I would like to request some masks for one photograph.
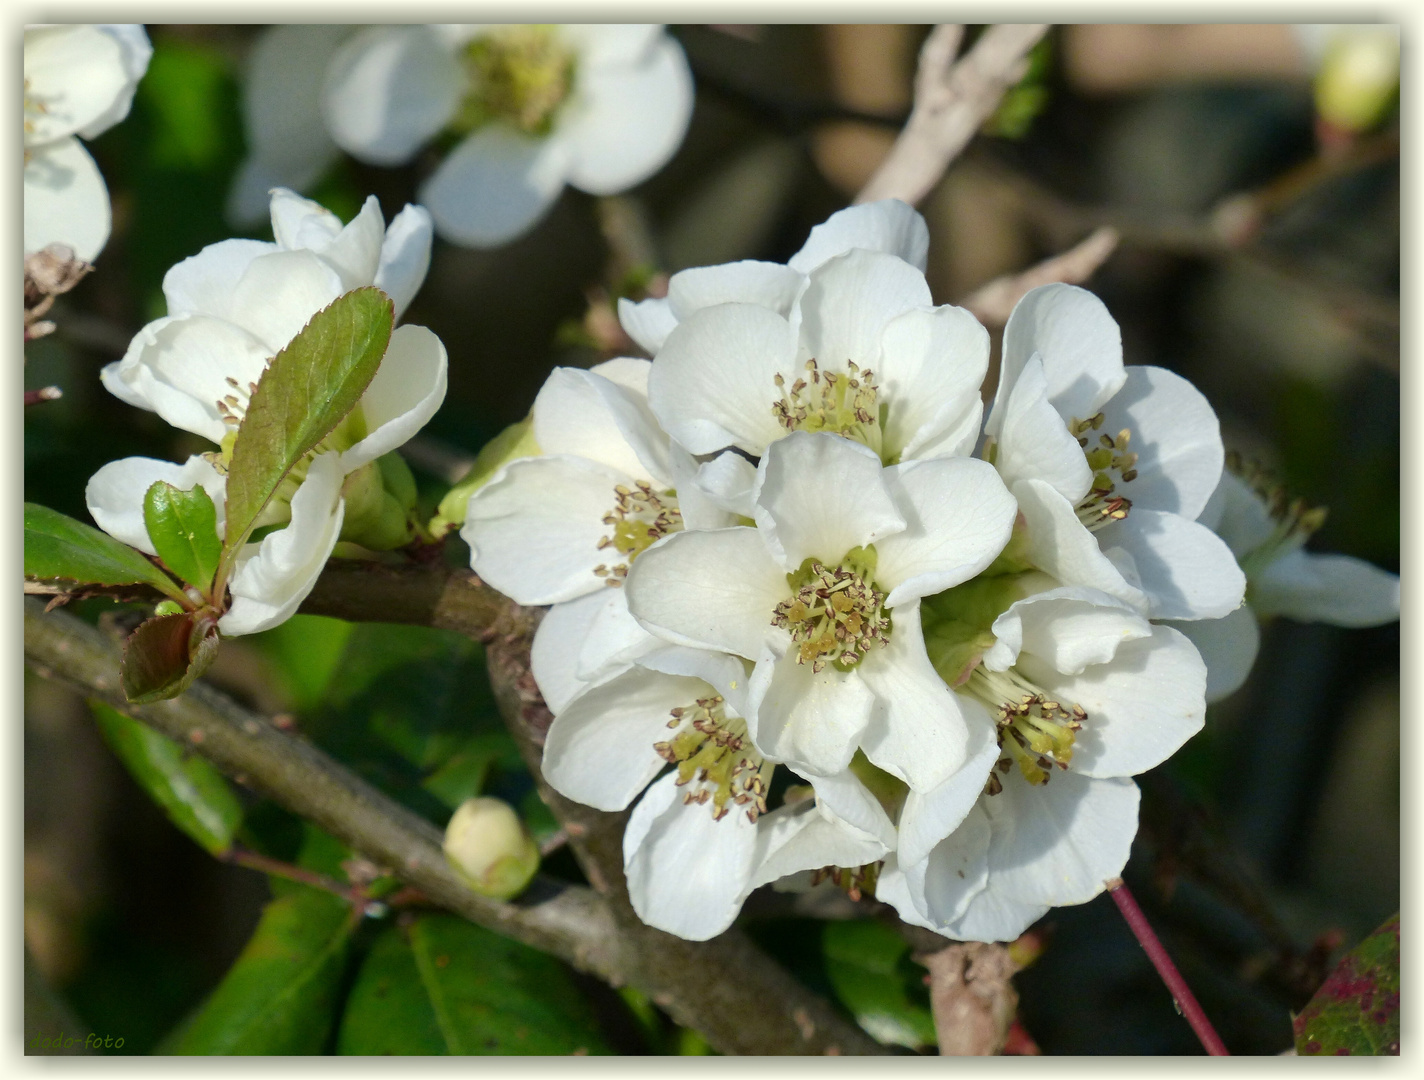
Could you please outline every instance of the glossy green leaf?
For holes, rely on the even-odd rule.
[[[144,791],[163,809],[174,825],[214,855],[228,851],[243,814],[242,806],[227,780],[214,766],[158,732],[94,699],[89,702],[102,735]]]
[[[26,502],[24,506],[24,567],[26,577],[42,580],[58,579],[111,586],[141,584],[151,586],[175,598],[186,599],[180,587],[140,552],[98,530],[44,506]]]
[[[280,673],[280,681],[296,710],[308,710],[319,703],[334,674],[355,626],[344,620],[298,613],[276,627],[247,639],[274,662]]]
[[[142,704],[176,697],[207,669],[215,658],[221,640],[215,624],[207,613],[182,612],[154,617],[141,624],[125,641],[121,671],[121,684],[127,698],[132,704]]]
[[[506,731],[490,731],[472,736],[433,773],[422,782],[422,787],[452,810],[468,799],[482,793],[490,770],[495,766],[517,771],[522,765],[517,746]]]
[[[855,1016],[862,1028],[881,1043],[917,1048],[937,1044],[932,1014],[923,984],[924,971],[909,959],[909,945],[889,927],[870,921],[829,922],[824,929],[823,945],[826,971],[839,999]]]
[[[244,543],[263,509],[290,470],[352,411],[376,373],[390,339],[393,322],[392,300],[379,290],[369,286],[345,294],[314,315],[308,323],[269,364],[250,399],[234,443],[226,487],[226,548],[232,552]]]
[[[406,929],[391,926],[373,946],[349,995],[337,1042],[342,1054],[558,1055],[609,1052],[596,1028],[589,1007],[561,964],[547,955],[458,918],[444,914],[421,916]]]
[[[1397,914],[1346,955],[1294,1021],[1295,1046],[1299,1055],[1398,1055],[1400,1051],[1400,918]]]
[[[157,481],[149,488],[144,498],[144,518],[148,533],[160,558],[177,577],[207,593],[212,584],[222,554],[222,543],[217,534],[216,508],[205,489],[196,483],[190,491],[183,491],[165,481]]]
[[[210,997],[159,1049],[168,1054],[314,1054],[322,1051],[336,1016],[340,983],[352,928],[351,907],[336,896],[312,888],[282,896],[268,904],[248,944]]]

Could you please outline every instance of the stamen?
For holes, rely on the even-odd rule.
[[[1088,719],[1087,714],[1079,705],[1056,700],[1012,668],[1002,672],[990,672],[981,665],[974,668],[963,689],[990,707],[997,725],[999,746],[1007,753],[997,763],[1000,772],[1006,772],[1016,763],[1027,782],[1036,785],[1047,783],[1053,766],[1063,769],[1069,768],[1076,733]],[[992,772],[984,789],[992,796],[1002,790],[1002,782]]]
[[[827,866],[814,871],[811,883],[813,887],[828,879],[838,887],[845,890],[850,900],[858,902],[864,896],[873,897],[883,860],[853,868],[846,868],[835,866]]]
[[[820,673],[829,662],[844,672],[857,665],[871,648],[886,646],[892,625],[891,618],[883,609],[886,594],[876,589],[865,578],[869,576],[848,563],[853,562],[849,554],[841,566],[831,569],[812,559],[799,574],[809,577],[792,596],[778,604],[773,613],[772,624],[789,630],[798,647],[797,664],[812,663],[813,673]]]
[[[625,485],[615,485],[615,504],[612,510],[601,519],[604,524],[612,527],[612,533],[598,541],[598,550],[612,548],[626,557],[626,561],[615,565],[599,564],[592,572],[611,586],[618,586],[628,573],[629,563],[661,537],[683,529],[681,514],[676,505],[674,491],[655,492],[647,481],[639,481],[632,490]]]
[[[829,432],[859,441],[879,452],[881,440],[877,403],[878,393],[871,369],[861,371],[855,363],[848,361],[846,375],[820,370],[814,358],[805,362],[806,378],[799,378],[787,389],[783,375],[777,374],[773,380],[782,398],[771,405],[778,422],[788,431]]]
[[[556,114],[569,95],[574,79],[575,54],[563,44],[553,26],[524,25],[494,29],[481,34],[468,44],[461,55],[469,79],[469,89],[450,127],[465,133],[500,119],[529,135],[540,137],[550,135]]]
[[[679,786],[693,785],[684,795],[684,804],[712,804],[713,819],[719,821],[731,811],[733,805],[744,808],[750,822],[755,823],[767,810],[767,799],[775,764],[762,758],[749,737],[744,719],[726,716],[723,697],[714,695],[696,700],[695,705],[673,709],[668,727],[679,729],[671,739],[655,743],[654,750],[665,760],[677,766]]]
[[[1132,505],[1131,500],[1116,492],[1118,484],[1129,483],[1137,477],[1137,454],[1128,452],[1131,431],[1125,427],[1114,437],[1103,432],[1090,447],[1089,433],[1098,430],[1104,422],[1104,414],[1100,412],[1086,420],[1071,420],[1067,428],[1083,448],[1087,462],[1094,474],[1091,490],[1075,508],[1078,519],[1092,532],[1113,522],[1126,519]]]
[[[1226,455],[1226,468],[1250,487],[1265,502],[1268,513],[1275,523],[1273,533],[1240,559],[1241,566],[1249,581],[1280,556],[1304,545],[1308,538],[1322,526],[1328,514],[1327,507],[1312,507],[1300,498],[1291,499],[1282,484],[1257,462],[1244,460],[1238,452],[1232,451]]]

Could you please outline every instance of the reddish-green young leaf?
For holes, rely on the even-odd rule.
[[[148,585],[186,602],[182,589],[140,552],[98,530],[44,506],[26,502],[24,506],[25,544],[23,548],[26,578],[49,581],[59,579],[103,586]]]
[[[1400,1035],[1399,999],[1400,981],[1400,918],[1398,913],[1347,955],[1294,1021],[1295,1045],[1299,1055],[1398,1055]]]
[[[222,543],[217,534],[216,509],[209,494],[198,484],[186,492],[164,481],[157,481],[147,490],[144,501],[144,518],[147,531],[161,559],[175,575],[205,593],[210,589],[221,558]]]
[[[394,318],[391,299],[373,286],[346,293],[318,312],[268,365],[251,397],[233,446],[226,488],[226,551],[229,555],[245,542],[261,512],[289,471],[352,411],[374,376],[389,342]]]
[[[215,658],[220,638],[211,614],[205,612],[184,612],[154,617],[141,624],[126,640],[121,671],[121,684],[130,703],[141,704],[176,697],[207,669]]]
[[[243,815],[242,806],[226,779],[214,766],[158,732],[94,699],[89,702],[102,735],[136,780],[179,829],[216,856],[228,850]]]

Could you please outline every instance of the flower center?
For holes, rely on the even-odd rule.
[[[723,697],[714,695],[696,700],[695,705],[673,709],[667,727],[679,729],[670,740],[653,744],[655,751],[665,760],[677,766],[679,786],[693,785],[684,795],[684,804],[712,802],[714,820],[720,820],[730,812],[731,804],[745,807],[748,819],[753,823],[767,811],[767,797],[775,764],[764,760],[752,744],[744,719],[726,716]]]
[[[552,130],[555,114],[569,95],[574,78],[575,54],[559,40],[555,27],[544,25],[510,26],[480,35],[466,45],[461,55],[470,85],[451,125],[460,132],[468,132],[500,119],[531,136],[546,137]]]
[[[1301,546],[1325,521],[1328,511],[1327,507],[1310,507],[1302,498],[1290,499],[1283,486],[1257,463],[1245,461],[1237,451],[1227,453],[1226,467],[1261,498],[1275,526],[1272,534],[1239,560],[1248,582],[1279,557]]]
[[[1093,441],[1091,433],[1101,428],[1105,416],[1100,412],[1085,420],[1072,420],[1068,426],[1070,432],[1084,449],[1086,459],[1094,474],[1091,491],[1076,507],[1077,518],[1089,529],[1094,531],[1109,524],[1126,518],[1133,503],[1117,491],[1118,485],[1129,483],[1136,478],[1137,453],[1129,453],[1130,429],[1124,428],[1114,437],[1103,432]]]
[[[29,80],[25,78],[23,99],[24,133],[27,138],[35,131],[35,119],[48,113],[48,109],[43,99],[36,95],[31,93]],[[24,162],[28,164],[30,157],[30,152],[27,146],[24,152]]]
[[[1002,672],[988,671],[981,665],[975,667],[963,689],[990,707],[997,725],[999,746],[1007,753],[996,763],[999,772],[1006,772],[1016,763],[1029,784],[1038,785],[1048,782],[1051,766],[1068,769],[1076,733],[1087,719],[1087,713],[1077,704],[1056,701],[1013,668]],[[990,796],[1003,789],[998,776],[991,772],[986,791]]]
[[[848,362],[846,374],[820,370],[814,358],[805,362],[806,377],[797,378],[788,389],[784,377],[778,373],[773,378],[782,399],[773,403],[772,410],[778,421],[788,431],[827,432],[840,435],[862,443],[879,453],[881,448],[881,434],[877,405],[878,392],[871,369],[861,371],[854,362]]]
[[[627,557],[624,562],[611,566],[600,564],[592,571],[610,586],[617,587],[627,575],[630,563],[641,553],[663,536],[682,530],[683,524],[673,491],[655,492],[647,481],[638,481],[634,489],[618,484],[614,489],[616,500],[613,509],[601,519],[603,523],[612,527],[611,534],[601,539],[597,546],[600,550],[612,548]]]
[[[885,647],[893,624],[890,616],[883,608],[886,595],[871,584],[875,563],[874,548],[857,548],[848,553],[839,566],[830,569],[815,559],[807,559],[796,573],[787,576],[794,593],[775,607],[771,624],[787,629],[798,646],[797,664],[812,663],[815,674],[821,672],[828,663],[845,672],[857,665],[872,647]]]

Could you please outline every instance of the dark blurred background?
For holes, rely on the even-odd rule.
[[[1127,361],[1166,366],[1195,382],[1217,408],[1227,446],[1274,469],[1292,493],[1331,510],[1311,545],[1399,570],[1399,180],[1397,124],[1343,137],[1321,128],[1307,64],[1281,26],[1221,37],[1127,45],[1092,28],[1054,29],[1019,94],[921,206],[931,228],[930,283],[937,302],[956,302],[982,283],[1067,248],[1103,222],[1119,227],[1124,243],[1090,283],[1122,325]],[[605,292],[636,257],[663,271],[742,258],[784,260],[867,179],[907,112],[921,27],[691,26],[674,28],[698,79],[697,107],[683,148],[658,176],[610,204],[570,190],[534,232],[498,251],[469,251],[437,242],[427,282],[406,316],[438,333],[450,353],[450,396],[410,456],[431,507],[450,478],[440,474],[526,412],[552,365],[596,363],[610,339]],[[1291,1044],[1290,1022],[1336,957],[1399,908],[1399,627],[1351,631],[1279,620],[1268,625],[1250,683],[1209,712],[1206,730],[1166,765],[1143,777],[1143,824],[1126,877],[1227,1043],[1235,1053],[1278,1053]],[[258,873],[217,863],[169,825],[102,742],[81,699],[26,674],[24,929],[41,996],[91,1030],[130,1032],[124,1052],[145,1052],[217,982],[250,933],[269,889]],[[85,520],[83,485],[100,465],[131,453],[181,460],[200,442],[109,396],[96,377],[146,321],[163,314],[160,281],[170,265],[235,232],[222,218],[228,183],[243,154],[239,90],[243,58],[259,28],[152,26],[154,56],[129,118],[91,144],[113,195],[114,233],[93,274],[53,309],[59,332],[27,346],[26,387],[60,385],[64,398],[26,410],[25,496]],[[1045,1053],[1196,1053],[1200,1050],[1109,899],[1048,916],[1046,951],[1019,979],[1022,1024]],[[255,708],[305,716],[300,678],[265,636],[225,643],[212,680]],[[344,160],[309,194],[348,219],[372,191],[390,219],[411,197],[430,161],[385,171]],[[828,985],[822,923],[776,917],[752,929],[814,986]],[[1153,63],[1152,48],[1170,50],[1174,63]]]

